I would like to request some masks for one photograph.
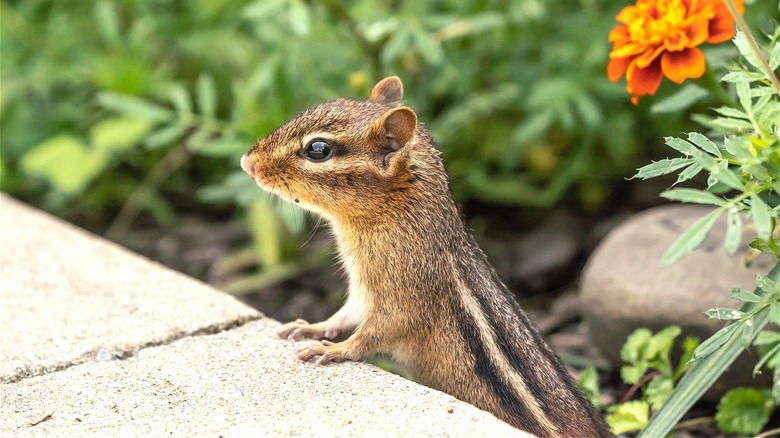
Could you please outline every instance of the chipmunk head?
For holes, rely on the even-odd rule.
[[[396,199],[401,199],[404,192],[413,188],[416,167],[412,161],[413,149],[428,146],[431,150],[426,152],[439,162],[438,154],[430,145],[430,141],[416,142],[417,137],[428,135],[418,126],[416,114],[409,108],[401,105],[404,87],[398,77],[387,77],[375,86],[368,100],[340,99],[323,103],[307,110],[280,127],[258,142],[241,159],[241,166],[261,187],[289,201],[297,203],[330,219],[375,212],[380,208],[385,208]]]

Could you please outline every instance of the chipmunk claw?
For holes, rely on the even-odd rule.
[[[321,340],[324,339],[334,339],[341,335],[341,330],[336,328],[326,327],[324,322],[312,324],[302,319],[298,319],[283,325],[278,329],[276,333],[279,338],[296,341],[307,339]]]
[[[350,357],[347,353],[343,343],[335,343],[324,339],[323,341],[312,343],[298,351],[298,358],[306,363],[315,357],[319,356],[319,358],[316,362],[317,365],[325,365],[332,362],[342,362],[348,360],[355,360],[355,358]]]

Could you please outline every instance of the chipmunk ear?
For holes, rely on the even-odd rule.
[[[417,127],[417,118],[415,113],[412,109],[402,106],[386,111],[375,124],[375,128],[384,134],[388,145],[392,151],[397,151],[410,142],[414,135]]]
[[[371,93],[369,99],[370,100],[392,106],[400,106],[403,96],[403,85],[399,77],[395,76],[391,76],[382,80],[376,84]]]

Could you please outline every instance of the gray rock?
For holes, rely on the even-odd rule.
[[[675,205],[654,208],[633,216],[613,230],[591,255],[583,274],[580,293],[584,318],[589,325],[591,341],[616,365],[620,365],[620,350],[627,336],[637,327],[647,327],[654,331],[670,325],[680,325],[684,335],[698,336],[703,340],[721,328],[724,322],[708,318],[703,312],[713,307],[738,308],[742,303],[730,298],[729,289],[736,286],[753,291],[756,274],[769,272],[774,263],[770,258],[758,258],[749,268],[744,265],[744,251],[751,238],[743,236],[743,246],[735,256],[729,256],[723,246],[727,226],[725,216],[718,220],[710,233],[700,247],[677,262],[665,267],[660,266],[662,256],[680,234],[697,220],[712,210],[707,206]],[[735,363],[727,380],[729,385],[751,384],[751,372],[757,356],[742,355],[741,360]]]

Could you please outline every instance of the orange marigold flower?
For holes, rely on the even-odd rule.
[[[655,94],[664,76],[679,84],[686,79],[701,77],[705,70],[705,58],[697,47],[703,43],[717,44],[734,37],[734,20],[722,0],[637,0],[635,5],[625,7],[615,18],[622,24],[615,27],[609,34],[609,40],[613,45],[607,70],[608,78],[615,83],[625,74],[627,82],[627,90],[631,95],[632,103],[637,104],[640,96]],[[743,0],[734,0],[740,15],[744,10]]]

